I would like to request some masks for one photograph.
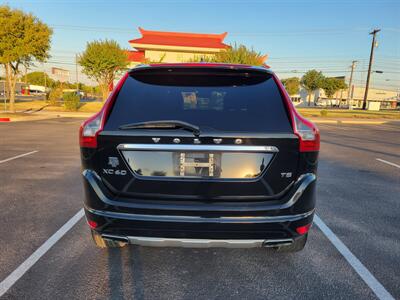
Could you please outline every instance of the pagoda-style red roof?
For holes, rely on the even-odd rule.
[[[221,34],[202,34],[194,33],[172,32],[155,31],[145,30],[139,26],[139,30],[142,35],[142,38],[134,39],[129,41],[130,43],[141,44],[163,45],[170,46],[192,47],[207,48],[211,48],[224,49],[230,47],[222,42],[227,35],[227,31]]]
[[[145,53],[142,51],[126,51],[127,57],[128,57],[128,61],[135,62],[144,62],[145,58]]]

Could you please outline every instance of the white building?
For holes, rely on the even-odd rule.
[[[331,98],[327,97],[323,89],[316,90],[311,96],[311,106],[340,106],[350,106],[354,108],[362,108],[365,90],[365,88],[353,86],[349,103],[347,100],[348,98],[348,90],[343,90],[339,91]],[[398,101],[400,103],[400,96],[399,92],[388,90],[369,88],[367,102],[367,108],[371,110],[388,109],[396,109]],[[299,95],[294,95],[294,103],[296,106],[303,107],[308,106],[308,93],[303,89],[301,89]]]

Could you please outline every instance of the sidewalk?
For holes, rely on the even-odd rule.
[[[311,121],[316,124],[355,124],[353,125],[359,124],[363,124],[368,125],[366,124],[375,125],[383,124],[391,122],[400,122],[400,120],[390,119],[368,119],[340,118],[324,118],[320,117],[322,118],[307,118]]]
[[[61,112],[51,111],[41,111],[33,113],[36,115],[40,115],[54,117],[61,117],[80,118],[88,118],[94,115],[96,113],[94,112],[65,112],[59,111]]]
[[[19,112],[15,114],[11,114],[9,115],[0,113],[0,118],[9,119],[9,122],[14,122],[33,121],[51,119],[66,117],[73,118],[79,118],[86,119],[92,116],[95,113],[73,112],[61,112],[43,111],[39,111],[41,112],[29,113],[23,113]],[[5,122],[4,120],[0,123]]]

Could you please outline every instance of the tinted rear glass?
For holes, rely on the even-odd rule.
[[[271,75],[266,73],[251,73],[237,70],[177,69],[156,70],[149,70],[137,71],[129,76],[121,89],[105,127],[106,130],[115,130],[121,125],[132,123],[159,120],[181,120],[199,126],[201,130],[231,131],[240,132],[288,132],[292,131],[279,91]]]

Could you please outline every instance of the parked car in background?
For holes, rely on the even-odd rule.
[[[270,69],[242,65],[197,63],[199,64],[168,64],[146,65],[131,69],[120,81],[100,112],[82,124],[80,131],[80,141],[85,197],[84,207],[94,242],[99,247],[118,247],[128,244],[151,246],[213,247],[271,247],[280,251],[298,251],[304,248],[313,218],[315,207],[316,174],[319,148],[319,132],[316,126],[298,114],[280,81]]]
[[[294,106],[297,106],[303,103],[303,101],[300,95],[296,94],[297,95],[291,95],[290,98]]]
[[[63,94],[69,93],[73,93],[75,95],[79,96],[80,98],[85,97],[85,93],[82,91],[74,89],[63,89]]]

